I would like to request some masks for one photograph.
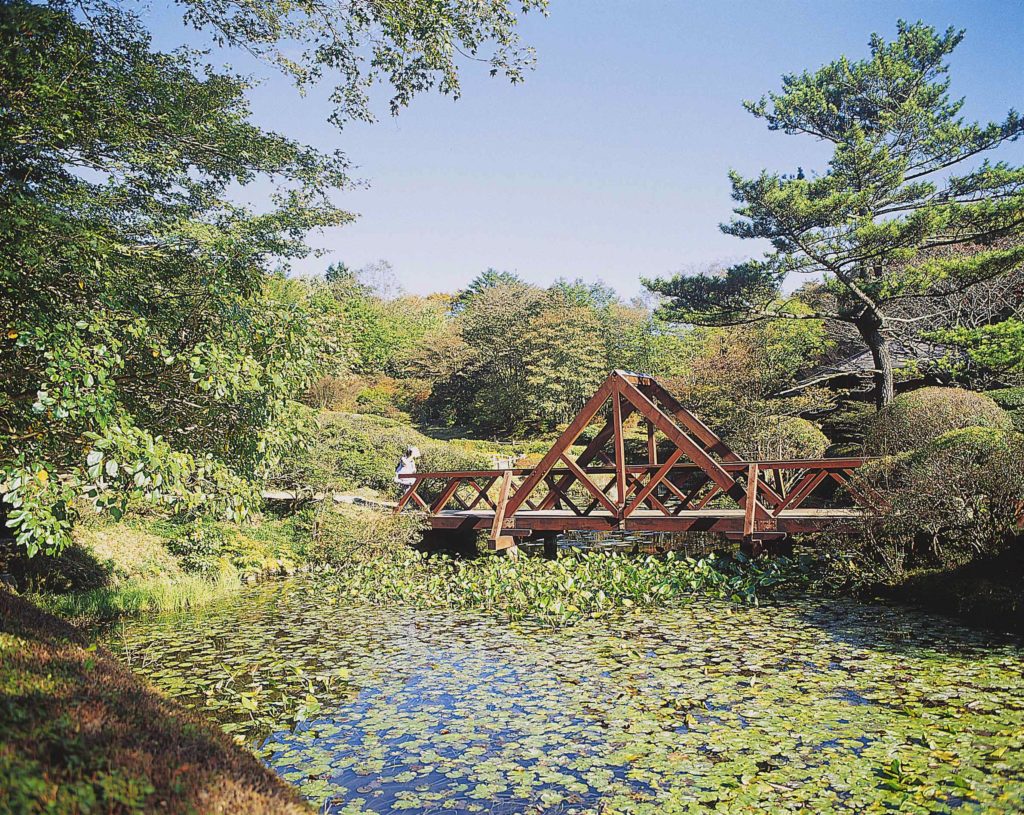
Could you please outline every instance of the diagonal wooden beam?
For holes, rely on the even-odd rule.
[[[477,490],[477,496],[470,504],[467,509],[472,510],[483,500],[491,509],[495,509],[496,507],[487,494],[487,492],[497,480],[496,476],[488,479],[484,487],[481,487],[479,483],[474,479],[469,479],[469,483]]]
[[[586,427],[598,413],[613,391],[612,378],[610,376],[587,402],[576,417],[563,432],[552,447],[509,499],[508,512],[513,515],[524,502],[526,498],[544,478],[556,463],[569,449]]]
[[[614,516],[618,517],[618,508],[604,493],[601,489],[594,484],[580,466],[568,456],[563,454],[561,459],[576,477],[607,510]]]
[[[560,483],[556,483],[553,477],[549,475],[545,478],[545,482],[551,490],[556,492],[558,500],[566,504],[573,513],[580,516],[588,514],[580,510],[568,495],[567,488],[563,488]],[[574,480],[570,475],[570,481]]]
[[[686,408],[656,380],[648,379],[640,389],[648,389],[678,422],[705,446],[708,451],[718,454],[725,461],[739,461],[740,457],[715,433],[694,414]],[[767,496],[772,504],[777,505],[783,501],[783,496],[770,486],[762,477],[761,492]]]
[[[773,509],[773,514],[777,516],[784,510],[797,508],[828,476],[828,471],[808,469],[807,473],[800,482],[795,485],[785,500]]]
[[[683,455],[683,451],[677,447],[677,448],[651,477],[647,484],[638,492],[634,500],[624,509],[623,517],[627,517],[649,496],[653,497],[652,493],[670,471],[677,460]],[[669,514],[667,510],[662,504],[662,510],[665,514]]]

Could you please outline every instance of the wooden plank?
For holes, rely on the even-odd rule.
[[[515,549],[517,546],[516,538],[509,535],[501,535],[497,538],[491,539],[489,548],[493,551],[499,551]]]
[[[499,497],[496,505],[490,537],[491,541],[498,541],[502,535],[502,529],[507,508],[511,483],[512,475],[511,471],[505,471],[499,491]]]
[[[614,433],[613,439],[614,461],[616,470],[615,479],[617,505],[621,516],[625,504],[626,490],[625,459],[621,395],[617,392],[612,395],[612,406]]]

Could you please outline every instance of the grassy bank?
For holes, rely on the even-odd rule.
[[[205,521],[185,521],[141,515],[114,524],[96,519],[76,530],[76,545],[55,558],[9,555],[1,570],[12,575],[20,590],[44,609],[84,624],[108,621],[123,615],[197,608],[229,596],[246,583],[309,570],[336,570],[353,560],[372,560],[380,551],[413,543],[419,531],[418,521],[410,515],[399,518],[363,507],[320,503],[280,517],[270,514],[244,525]]]
[[[239,813],[296,815],[311,812],[295,792],[218,729],[151,689],[102,649],[87,646],[77,629],[0,589],[0,779],[4,780],[0,809],[15,815],[34,813]]]

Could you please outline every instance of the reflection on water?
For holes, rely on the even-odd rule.
[[[1016,646],[909,612],[842,601],[806,600],[755,609],[700,599],[685,607],[590,621],[564,631],[536,630],[470,614],[337,606],[328,583],[304,580],[255,588],[225,605],[188,614],[133,621],[111,640],[133,667],[185,702],[206,710],[319,806],[330,812],[522,813],[793,812],[1016,812],[1024,809],[1024,653]]]

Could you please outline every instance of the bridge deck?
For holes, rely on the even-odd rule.
[[[520,533],[578,530],[608,531],[612,530],[685,532],[690,531],[729,532],[743,532],[745,512],[742,508],[706,508],[699,510],[683,510],[669,517],[659,511],[638,509],[622,520],[609,513],[594,511],[586,515],[578,515],[569,510],[521,511],[505,519],[504,525]],[[800,508],[792,510],[783,510],[776,518],[778,532],[796,533],[817,530],[832,522],[839,524],[854,520],[863,515],[863,510],[852,508]],[[494,521],[494,510],[444,510],[429,517],[433,529],[455,530],[490,529]]]

